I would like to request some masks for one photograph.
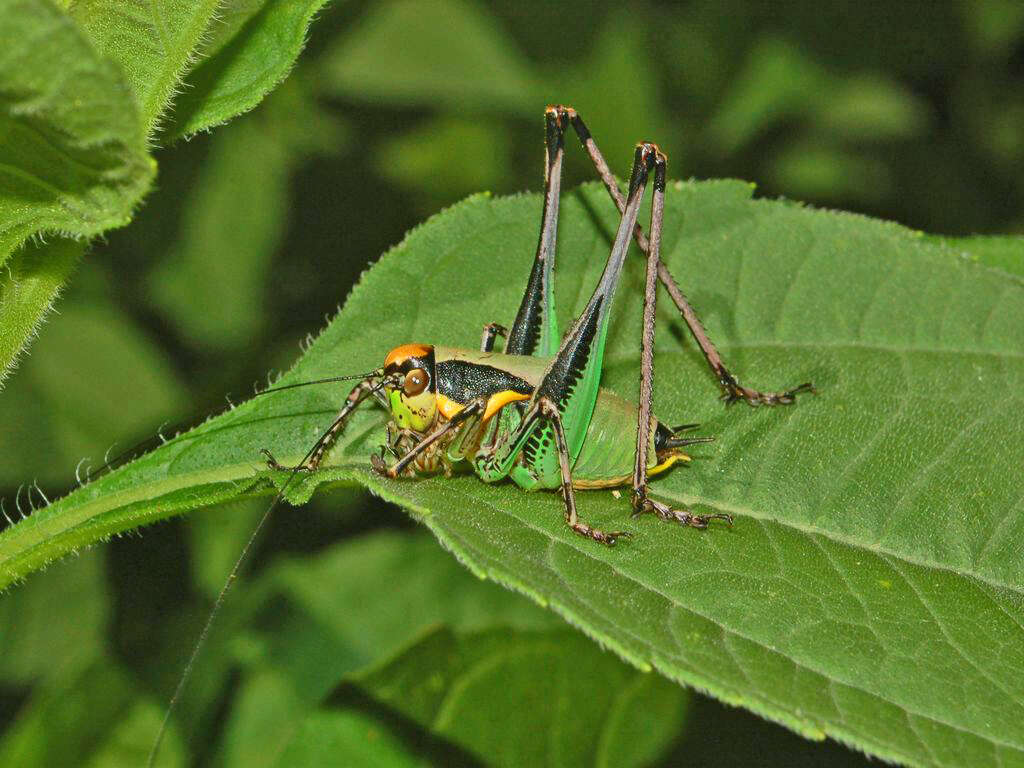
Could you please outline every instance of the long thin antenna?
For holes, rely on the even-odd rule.
[[[326,383],[331,383],[349,380],[368,378],[379,373],[379,371],[370,371],[362,374],[332,377],[269,388],[255,393],[255,397],[269,393],[277,392],[300,387]]]
[[[208,636],[212,626],[223,605],[227,593],[234,582],[259,536],[261,531],[294,479],[305,464],[333,433],[337,419],[318,439],[296,466],[292,470],[284,484],[278,492],[256,525],[225,580],[198,638],[168,705],[163,719],[147,760],[147,768],[153,768],[160,745],[165,734],[171,717],[179,702],[200,652]],[[350,379],[359,377],[338,377],[277,388],[278,390],[311,384]],[[382,387],[385,382],[383,381],[368,391],[367,397]]]

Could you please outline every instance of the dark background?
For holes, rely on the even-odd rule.
[[[304,337],[319,330],[365,268],[427,216],[473,192],[511,193],[542,188],[542,111],[547,102],[577,106],[617,173],[624,175],[636,140],[655,140],[668,153],[672,177],[736,177],[757,182],[759,194],[861,212],[937,234],[1024,233],[1024,2],[747,3],[730,0],[661,4],[519,2],[489,5],[463,0],[443,3],[334,4],[315,19],[307,48],[289,79],[249,116],[158,152],[159,182],[130,226],[95,244],[0,401],[0,489],[8,510],[40,503],[41,493],[17,488],[33,481],[51,498],[69,488],[81,458],[92,468],[167,424],[201,419],[293,363]],[[183,652],[147,647],[145,637],[169,613],[202,615],[258,509],[240,506],[221,515],[207,511],[113,541],[81,558],[103,597],[94,641],[161,695],[171,686]],[[750,715],[699,697],[675,754],[674,764],[862,764],[865,759],[834,744],[814,745]],[[300,513],[279,511],[251,567],[259,570],[282,552],[309,552],[372,528],[410,526],[403,513],[356,491],[320,497]],[[0,648],[0,723],[14,723],[46,670],[10,662],[11,648]],[[570,147],[567,185],[590,178],[583,154]],[[190,626],[168,645],[188,646],[195,634]],[[58,612],[50,631],[62,632]]]

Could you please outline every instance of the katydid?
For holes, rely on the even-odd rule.
[[[392,436],[371,463],[374,470],[390,478],[410,477],[467,467],[486,483],[509,479],[524,490],[561,489],[567,525],[577,533],[610,545],[626,533],[597,530],[579,519],[574,490],[631,485],[633,514],[652,512],[664,519],[703,529],[714,517],[732,522],[726,514],[699,515],[673,508],[649,495],[647,478],[689,458],[680,448],[711,438],[682,437],[651,414],[656,281],[660,278],[675,300],[729,401],[742,399],[752,404],[792,404],[797,393],[812,389],[808,383],[780,393],[765,393],[741,386],[724,366],[698,319],[659,259],[667,159],[654,143],[637,145],[627,194],[624,199],[582,119],[572,108],[557,106],[546,109],[546,163],[544,209],[538,247],[523,299],[510,330],[494,323],[486,325],[478,352],[416,343],[399,346],[388,353],[383,366],[367,375],[352,389],[340,413],[305,461],[295,468],[282,467],[265,451],[270,468],[314,472],[355,407],[374,398],[390,412]],[[584,310],[564,336],[559,335],[553,303],[553,276],[565,131],[573,126],[622,213],[603,274]],[[629,245],[635,238],[647,255],[639,405],[600,388],[601,368],[612,302]],[[640,205],[652,172],[653,192],[649,241],[636,223]],[[496,336],[506,336],[504,355],[493,351]],[[633,433],[636,442],[624,443],[620,436]],[[396,459],[388,465],[385,450]]]
[[[687,437],[680,434],[698,425],[668,426],[652,415],[653,346],[657,281],[666,287],[718,381],[727,403],[742,400],[753,406],[792,404],[797,394],[814,390],[809,382],[781,392],[764,392],[741,385],[725,366],[691,306],[659,257],[666,181],[666,157],[654,143],[638,143],[625,197],[578,112],[566,106],[550,106],[545,110],[546,138],[545,191],[540,234],[534,261],[516,317],[508,329],[494,322],[484,327],[479,349],[459,349],[423,343],[405,343],[388,352],[381,368],[356,376],[344,376],[268,389],[263,394],[299,386],[359,378],[337,416],[296,467],[282,467],[268,450],[263,451],[270,468],[291,473],[269,506],[231,572],[213,608],[166,712],[164,727],[179,697],[206,635],[256,536],[298,471],[315,472],[355,408],[372,400],[390,412],[386,442],[371,460],[372,470],[393,479],[467,469],[487,483],[510,480],[523,490],[561,490],[566,524],[576,533],[611,546],[628,532],[598,530],[579,519],[575,496],[576,490],[630,486],[633,515],[653,513],[662,519],[704,529],[713,518],[733,523],[728,513],[694,514],[650,497],[648,478],[690,458],[680,449],[689,444],[710,441],[711,437]],[[564,336],[559,333],[553,302],[553,279],[565,134],[572,126],[621,215],[602,276],[588,303]],[[612,302],[630,244],[634,239],[646,257],[639,397],[636,404],[599,387]],[[637,222],[640,205],[653,173],[653,193],[648,237]],[[493,350],[498,336],[506,338],[502,354]]]

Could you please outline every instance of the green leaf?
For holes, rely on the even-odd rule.
[[[372,103],[435,107],[440,103],[460,110],[497,110],[527,116],[535,115],[537,86],[534,74],[510,37],[487,12],[469,0],[394,0],[372,6],[347,37],[325,55],[321,79],[326,92]]]
[[[934,242],[957,252],[964,257],[985,265],[999,268],[1019,277],[1024,277],[1024,236],[1005,236],[978,235],[965,237],[926,236],[929,242]]]
[[[351,723],[358,715],[378,712],[378,727],[386,733],[405,726],[407,749],[416,752],[449,748],[453,762],[471,755],[484,764],[501,766],[550,765],[643,766],[654,762],[677,735],[683,719],[686,703],[683,691],[657,676],[636,672],[569,629],[530,633],[501,630],[457,635],[447,628],[439,629],[377,669],[356,679],[352,688],[339,690],[333,698],[343,706],[315,716],[318,731],[304,729],[281,756],[280,765],[321,765],[330,760],[329,748],[354,749],[370,740],[364,735],[352,732]],[[415,724],[421,730],[410,735],[409,726]]]
[[[26,244],[8,261],[0,275],[0,388],[20,354],[34,336],[60,291],[61,287],[77,264],[84,250],[83,243],[59,239],[44,245]]]
[[[40,231],[86,237],[127,222],[134,207],[151,182],[155,165],[146,153],[146,134],[130,89],[117,66],[97,54],[86,37],[66,15],[44,0],[0,0],[0,223],[0,265],[29,236]]]
[[[373,766],[377,768],[407,768],[421,767],[424,763],[422,757],[412,752],[406,747],[403,733],[390,731],[371,714],[354,710],[338,711],[317,711],[306,719],[282,759],[286,758],[290,767],[319,766],[330,763],[352,766]],[[436,755],[445,760],[447,765],[455,765],[456,755],[453,750],[446,750]]]
[[[425,121],[406,133],[382,142],[375,158],[378,174],[413,191],[417,209],[433,212],[475,190],[492,188],[501,183],[505,171],[511,164],[511,144],[509,132],[503,124],[491,124],[484,120],[458,117],[444,117]]]
[[[848,199],[851,195],[860,200],[881,204],[892,187],[893,181],[890,169],[882,162],[861,152],[844,150],[828,142],[815,141],[796,141],[780,151],[768,162],[767,175],[775,185],[821,202]]]
[[[193,581],[210,601],[215,600],[223,585],[225,577],[231,569],[265,509],[263,499],[247,499],[223,505],[195,519],[189,527],[190,548],[193,555],[191,564]]]
[[[836,79],[836,85],[822,101],[816,114],[817,130],[823,138],[840,138],[847,141],[912,140],[927,129],[930,119],[928,106],[910,90],[891,78],[861,74]]]
[[[809,124],[814,143],[823,151],[840,154],[845,144],[885,141],[907,141],[922,134],[929,126],[931,115],[927,104],[893,78],[878,74],[838,74],[823,66],[797,45],[785,39],[764,36],[750,49],[744,66],[730,82],[708,127],[710,137],[723,156],[736,153],[760,135],[786,121]],[[800,138],[800,132],[791,128],[787,133],[797,137],[799,143],[788,150],[792,153],[799,152],[808,141]],[[882,190],[892,185],[885,178]],[[850,190],[861,195],[855,184]],[[840,160],[840,167],[851,163]]]
[[[707,128],[712,143],[723,157],[737,153],[758,135],[780,121],[795,116],[802,116],[827,99],[837,86],[834,78],[797,46],[784,39],[764,36],[752,47],[741,70],[732,80]]]
[[[883,758],[918,764],[991,765],[1024,761],[1024,562],[1017,555],[1024,531],[1019,464],[1024,451],[1024,287],[1017,278],[952,254],[891,223],[750,198],[751,186],[735,182],[671,184],[666,202],[665,261],[680,276],[727,360],[747,383],[772,389],[813,379],[821,393],[787,409],[723,408],[712,378],[689,343],[679,344],[679,321],[665,301],[660,303],[655,411],[670,423],[700,421],[717,442],[695,451],[695,461],[654,481],[655,493],[680,505],[735,514],[736,526],[699,533],[648,518],[630,523],[627,502],[603,491],[580,494],[581,514],[594,525],[628,528],[635,538],[611,550],[581,539],[565,528],[558,494],[526,494],[509,485],[487,486],[470,477],[387,483],[368,472],[366,456],[382,440],[383,415],[368,409],[352,420],[324,470],[289,494],[298,501],[319,482],[359,482],[406,507],[473,571],[532,596],[631,662],[745,707],[813,738],[832,736]],[[540,198],[525,196],[501,199],[472,198],[420,227],[368,272],[336,318],[286,379],[290,382],[369,370],[397,343],[418,341],[475,346],[482,324],[513,316],[535,247]],[[6,583],[71,549],[108,533],[266,487],[258,450],[270,446],[285,463],[300,458],[338,410],[345,388],[307,387],[255,399],[22,521],[0,535],[0,565]],[[604,194],[593,184],[564,199],[556,293],[564,324],[583,305],[604,263],[616,217]],[[606,356],[605,385],[635,397],[642,261],[632,258],[624,275]]]
[[[240,117],[229,129],[212,136],[201,168],[180,193],[184,203],[176,234],[170,237],[165,257],[148,276],[148,290],[154,304],[194,347],[219,353],[251,347],[260,336],[268,313],[264,298],[266,277],[272,257],[278,250],[289,223],[290,179],[293,170],[312,154],[335,153],[348,142],[345,127],[320,107],[310,93],[310,86],[297,74],[270,95],[258,111]]]
[[[216,17],[220,3],[216,0],[194,0],[190,2],[177,2],[169,0],[141,3],[126,3],[119,0],[74,0],[68,11],[84,30],[101,54],[118,64],[125,74],[135,95],[146,133],[152,132],[162,114],[181,89],[181,78],[196,56],[201,41]]]
[[[255,107],[263,97],[286,77],[304,45],[308,27],[315,14],[327,0],[303,0],[283,3],[270,0],[233,0],[218,9],[218,23],[210,27],[207,43],[200,50],[203,61],[185,76],[183,91],[176,97],[174,121],[170,133],[176,137],[187,136],[220,124]]]
[[[175,2],[125,3],[114,0],[70,0],[66,14],[46,0],[0,0],[0,266],[31,235],[54,233],[85,238],[127,223],[136,204],[151,185],[156,165],[148,153],[147,139],[174,98],[181,93],[183,114],[177,130],[190,134],[252,108],[284,78],[300,50],[309,20],[324,0],[290,3],[264,3],[239,0],[226,9],[216,0],[185,3]],[[0,283],[0,381],[34,333],[75,261],[69,244],[58,247],[21,258],[32,266],[21,265]],[[200,62],[183,91],[182,75]],[[14,289],[15,273],[28,285]]]

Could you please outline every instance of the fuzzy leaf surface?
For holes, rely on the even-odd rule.
[[[283,3],[272,0],[233,0],[222,5],[217,23],[210,27],[208,37],[200,52],[202,60],[185,78],[185,88],[175,101],[174,124],[170,132],[176,137],[187,136],[220,124],[253,108],[286,77],[304,45],[309,24],[326,0],[305,0]]]
[[[410,510],[470,569],[535,598],[632,663],[750,709],[814,739],[830,735],[881,757],[919,765],[1024,765],[1024,535],[1020,459],[1024,452],[1024,286],[1016,276],[967,260],[892,223],[752,198],[750,185],[726,181],[669,185],[663,252],[733,369],[747,384],[777,389],[811,379],[821,391],[790,408],[725,408],[716,399],[715,384],[667,301],[659,302],[654,411],[667,423],[698,422],[717,442],[694,450],[694,462],[654,481],[656,495],[700,511],[730,512],[737,525],[701,533],[646,518],[630,522],[627,502],[603,491],[580,494],[581,515],[595,526],[628,528],[635,538],[611,550],[575,536],[564,526],[559,496],[481,484],[471,476],[387,483],[367,471],[367,456],[382,439],[383,414],[369,409],[353,419],[321,472],[296,486],[288,498],[301,502],[322,482],[359,482]],[[474,347],[484,322],[511,322],[530,266],[542,204],[536,195],[496,199],[473,197],[419,227],[368,271],[335,319],[287,377],[288,382],[370,370],[397,344],[418,341]],[[72,549],[124,528],[268,488],[257,451],[270,446],[283,462],[298,460],[331,420],[348,390],[339,386],[302,388],[254,399],[31,516],[0,535],[0,565],[5,583]],[[555,285],[562,326],[583,306],[604,263],[617,216],[601,190],[590,184],[564,197]],[[632,398],[637,385],[642,261],[631,258],[622,279],[606,355],[604,385]]]
[[[184,3],[173,0],[79,0],[70,4],[69,13],[81,26],[99,51],[120,66],[132,88],[147,133],[152,131],[166,108],[180,91],[182,76],[195,61],[203,39],[215,25],[219,6],[218,0],[196,0]]]
[[[71,19],[45,0],[0,0],[0,137],[0,265],[30,235],[39,232],[88,236],[127,222],[133,208],[150,183],[155,166],[147,154],[144,128],[128,83],[116,64],[102,57]]]
[[[61,287],[76,266],[85,248],[84,243],[61,239],[41,245],[29,244],[19,249],[6,263],[4,272],[0,274],[0,388],[26,344],[33,336],[59,294]]]
[[[45,0],[0,0],[0,265],[7,267],[0,281],[0,385],[36,331],[85,247],[82,243],[58,238],[56,234],[82,239],[126,223],[154,177],[155,165],[147,153],[145,130],[129,85],[119,67],[99,54],[86,36],[67,15]],[[46,242],[24,243],[30,236],[45,237]]]

